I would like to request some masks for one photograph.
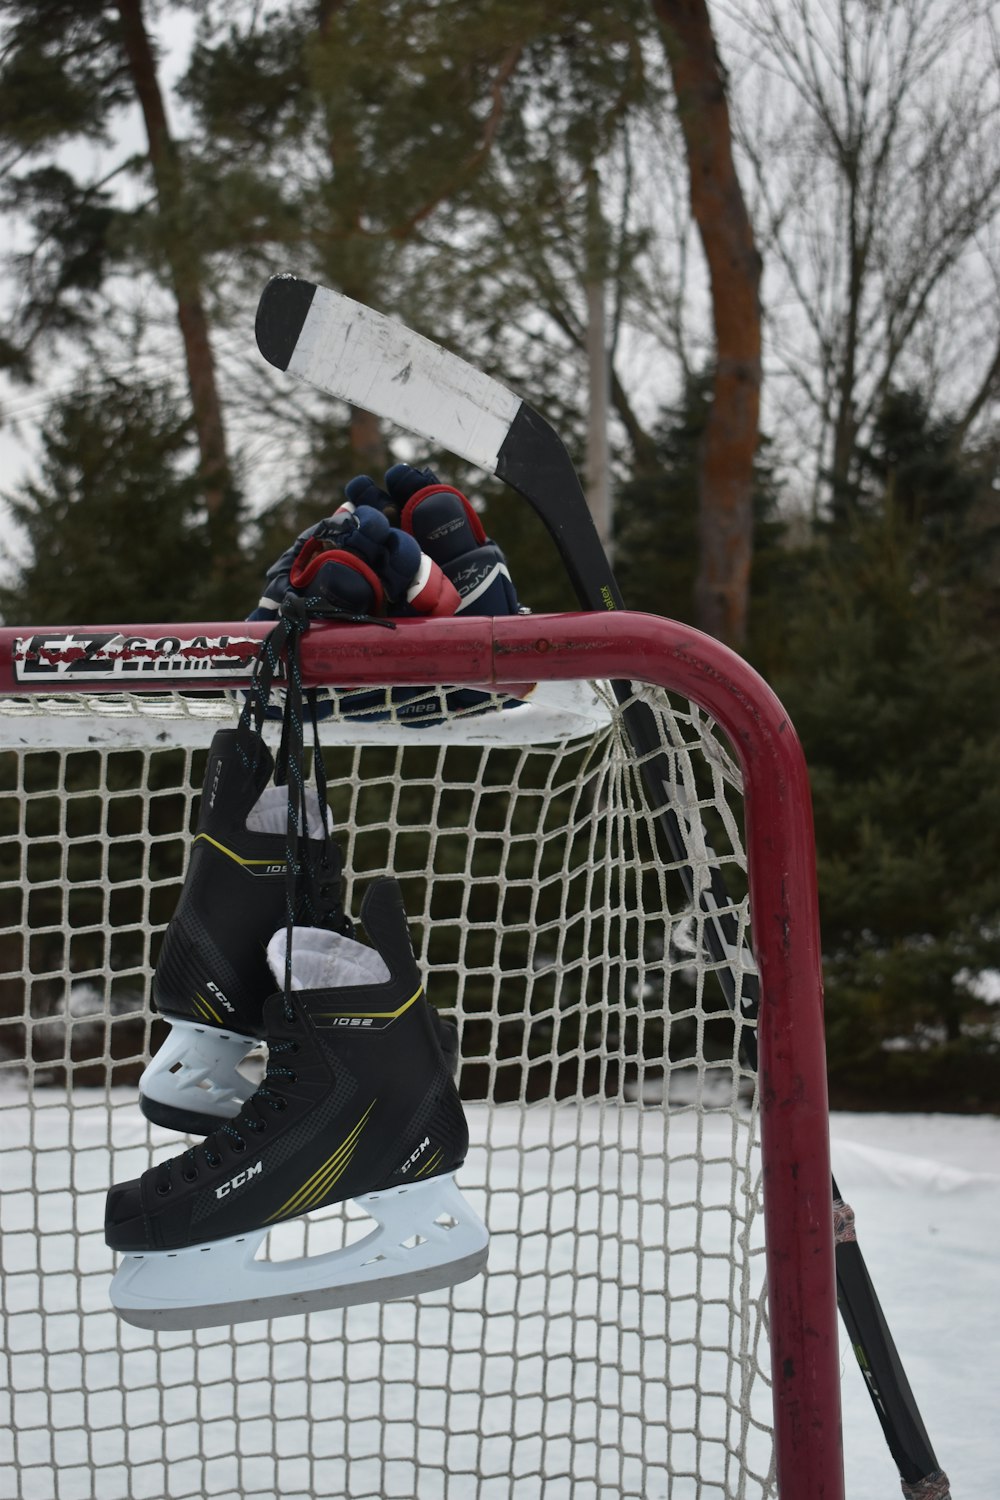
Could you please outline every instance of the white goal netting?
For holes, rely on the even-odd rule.
[[[459,1181],[492,1232],[489,1275],[418,1300],[186,1333],[151,1334],[118,1322],[107,1301],[113,1257],[102,1241],[105,1190],[179,1149],[177,1136],[148,1125],[138,1110],[136,1079],[164,1030],[147,1005],[158,945],[180,890],[210,736],[233,715],[227,698],[209,695],[80,696],[0,701],[0,1142],[3,1326],[0,1384],[0,1494],[23,1500],[341,1500],[563,1500],[680,1500],[774,1495],[756,1087],[716,971],[726,966],[740,989],[749,959],[739,774],[723,741],[700,709],[637,685],[660,727],[696,890],[721,869],[737,936],[724,965],[706,951],[703,915],[660,837],[619,708],[604,687],[573,684],[539,693],[533,712],[500,710],[422,729],[330,719],[323,729],[331,802],[354,914],[367,880],[386,872],[400,879],[431,1002],[461,1028],[461,1080],[473,1145]],[[331,1209],[271,1234],[272,1256],[329,1248],[358,1231],[356,1210]]]

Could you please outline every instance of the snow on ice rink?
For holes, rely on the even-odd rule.
[[[939,1462],[951,1478],[953,1500],[997,1500],[1000,1488],[1000,1118],[941,1115],[834,1114],[831,1123],[833,1169],[842,1193],[855,1211],[860,1245]],[[898,1476],[851,1352],[842,1355],[846,1485],[847,1500],[878,1500],[899,1495]]]
[[[120,1325],[106,1307],[110,1263],[100,1230],[104,1189],[147,1164],[146,1129],[131,1094],[115,1091],[113,1139],[104,1095],[81,1089],[70,1111],[57,1090],[40,1090],[31,1110],[24,1092],[7,1085],[0,1100],[0,1224],[4,1232],[7,1345],[0,1368],[0,1497],[4,1500],[160,1500],[175,1495],[339,1500],[350,1444],[365,1437],[366,1451],[391,1455],[352,1466],[350,1494],[411,1497],[415,1431],[440,1445],[435,1460],[450,1470],[485,1464],[494,1482],[468,1477],[468,1496],[540,1496],[537,1476],[512,1487],[506,1462],[512,1427],[542,1401],[564,1399],[572,1432],[578,1380],[588,1361],[587,1337],[566,1313],[562,1330],[560,1298],[591,1274],[562,1226],[545,1219],[554,1148],[546,1132],[514,1126],[496,1160],[510,1160],[510,1194],[528,1205],[519,1232],[533,1232],[538,1264],[516,1292],[522,1339],[534,1315],[545,1321],[547,1357],[507,1359],[507,1380],[535,1382],[514,1404],[500,1386],[487,1395],[519,1414],[489,1434],[462,1432],[462,1391],[496,1379],[498,1360],[484,1365],[481,1351],[441,1345],[439,1295],[386,1310],[353,1309],[348,1341],[333,1337],[340,1325],[326,1321],[320,1361],[299,1318],[277,1320],[266,1343],[260,1324],[159,1337]],[[842,1114],[833,1118],[834,1172],[857,1217],[859,1240],[940,1462],[951,1476],[954,1500],[997,1500],[1000,1484],[1000,1119]],[[594,1457],[589,1480],[569,1478],[566,1446],[535,1439],[533,1461],[548,1475],[543,1500],[637,1496],[647,1500],[689,1500],[693,1492],[628,1458],[613,1472],[618,1432],[590,1435]],[[852,1354],[842,1356],[848,1500],[897,1500],[900,1484]],[[624,1109],[617,1127],[626,1153],[658,1127],[658,1113]],[[683,1131],[695,1129],[690,1116],[671,1122],[671,1200],[685,1171]],[[496,1340],[514,1340],[511,1302],[488,1319]],[[471,1282],[454,1293],[458,1331],[463,1308],[479,1309],[480,1293]],[[607,1154],[584,1150],[580,1178],[607,1170]],[[640,1413],[619,1434],[632,1456],[641,1442]],[[487,1114],[469,1110],[473,1140],[482,1139]],[[153,1132],[159,1158],[177,1143],[167,1132]],[[725,1117],[708,1117],[708,1134],[730,1130]],[[380,1328],[393,1334],[386,1353],[375,1338]],[[420,1357],[409,1345],[419,1327]],[[425,1485],[418,1500],[439,1500]],[[639,1356],[656,1359],[655,1344]]]

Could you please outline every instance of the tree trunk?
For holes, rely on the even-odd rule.
[[[709,268],[716,350],[712,399],[699,466],[699,564],[695,590],[696,617],[701,628],[738,649],[745,644],[753,533],[753,463],[757,445],[761,376],[760,259],[734,165],[724,70],[718,55],[705,0],[653,0],[673,81],[689,167],[691,203]]]
[[[586,458],[586,491],[588,503],[604,551],[611,561],[613,553],[613,524],[608,433],[609,389],[609,361],[604,303],[605,287],[603,280],[588,281],[585,289],[588,309],[587,340],[589,401]]]
[[[184,349],[205,497],[217,547],[235,545],[236,499],[229,468],[224,423],[203,297],[199,257],[192,239],[177,148],[170,134],[156,69],[156,60],[143,15],[142,0],[117,0],[123,46],[133,86],[143,114],[160,217],[160,239],[169,272]]]
[[[606,555],[611,561],[613,554],[613,523],[608,432],[610,369],[605,309],[606,280],[604,230],[596,168],[591,167],[588,176],[587,278],[585,287],[587,310],[586,340],[589,396],[586,462],[586,491],[589,508]]]
[[[852,510],[851,481],[857,434],[856,396],[857,366],[861,305],[866,277],[867,246],[864,242],[859,223],[859,148],[852,144],[841,156],[843,169],[848,180],[849,208],[847,219],[849,275],[847,312],[844,324],[843,345],[837,381],[837,397],[831,469],[832,497],[832,513],[834,520],[843,523]]]
[[[327,81],[325,72],[340,49],[336,28],[344,23],[345,0],[319,0],[316,16],[321,59],[318,72],[312,81],[318,95],[325,98],[327,148],[332,176],[325,198],[333,253],[322,269],[325,282],[364,305],[378,308],[377,278],[369,275],[357,194],[363,190],[359,172],[359,155],[350,117],[345,117]],[[352,403],[349,407],[349,439],[352,468],[373,473],[376,479],[388,465],[388,448],[379,417]]]

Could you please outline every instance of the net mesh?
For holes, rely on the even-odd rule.
[[[492,1232],[489,1274],[453,1289],[402,1302],[184,1333],[148,1333],[118,1322],[107,1301],[112,1262],[102,1231],[105,1190],[178,1151],[178,1137],[144,1121],[135,1082],[164,1031],[147,1006],[158,946],[181,887],[211,732],[234,715],[224,696],[152,694],[5,700],[0,712],[0,1091],[3,1320],[0,1492],[28,1500],[224,1497],[450,1497],[736,1497],[773,1495],[758,1122],[753,1075],[740,1060],[739,1033],[706,954],[701,911],[664,848],[620,710],[598,685],[587,698],[586,733],[537,716],[529,732],[494,728],[503,711],[482,715],[466,738],[446,719],[422,730],[358,722],[346,694],[323,727],[330,795],[353,913],[368,880],[385,873],[399,878],[431,1001],[461,1029],[461,1085],[473,1143],[459,1183]],[[696,891],[721,868],[738,936],[749,931],[738,771],[710,720],[696,707],[635,684],[659,725]],[[350,1204],[278,1227],[269,1238],[271,1258],[323,1251],[357,1236],[364,1222]],[[740,983],[740,941],[728,960]]]

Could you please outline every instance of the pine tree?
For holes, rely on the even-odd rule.
[[[655,464],[641,466],[622,486],[617,503],[616,540],[616,571],[628,608],[656,613],[693,624],[697,616],[695,588],[698,565],[698,486],[699,458],[712,398],[711,373],[690,378],[678,404],[663,411],[654,429]],[[775,627],[774,610],[796,561],[783,545],[784,527],[778,513],[778,488],[767,463],[767,440],[762,439],[755,467],[753,501],[755,526],[750,625],[750,656],[769,638]]]
[[[54,407],[44,434],[38,473],[3,498],[20,530],[27,555],[12,580],[0,588],[0,614],[10,623],[134,623],[220,617],[235,609],[238,617],[245,615],[248,581],[233,570],[232,583],[210,583],[212,553],[190,419],[179,411],[176,397],[164,387],[135,381],[125,385],[109,382],[96,389],[78,388]]]
[[[827,988],[827,1030],[833,1095],[841,1104],[963,1108],[992,1107],[1000,1080],[1000,1052],[993,1013],[980,997],[976,976],[995,966],[1000,924],[1000,669],[990,622],[997,618],[995,530],[999,512],[988,470],[970,467],[947,441],[947,424],[932,420],[918,396],[896,392],[887,401],[865,461],[861,492],[850,523],[842,520],[804,563],[800,589],[790,600],[780,663],[770,675],[804,743],[813,785]]]
[[[113,272],[152,273],[170,294],[183,356],[205,500],[220,553],[234,548],[241,505],[227,449],[224,418],[209,327],[204,205],[193,198],[185,153],[171,132],[156,47],[141,0],[7,0],[3,7],[0,60],[0,164],[5,169],[1,205],[27,233],[27,249],[6,258],[20,291],[0,347],[0,365],[22,379],[37,378],[39,354],[69,359],[94,345],[99,347],[116,310],[115,292],[107,287]],[[125,109],[138,104],[145,132],[145,153],[133,158],[120,147],[114,167],[70,172],[56,154],[66,145],[110,148]],[[149,194],[139,205],[128,204],[117,190],[126,172]]]
[[[195,119],[200,175],[221,249],[234,253],[229,280],[248,298],[256,296],[266,273],[290,268],[401,318],[440,342],[452,343],[490,371],[545,402],[547,414],[565,429],[566,407],[579,424],[585,329],[580,251],[587,167],[619,144],[631,115],[646,102],[658,79],[645,73],[642,41],[654,25],[646,0],[587,7],[531,0],[504,6],[451,0],[429,7],[414,0],[322,2],[289,7],[262,25],[255,5],[207,5],[183,91]],[[351,411],[352,467],[377,472],[386,462],[385,438],[366,413]],[[623,277],[629,254],[625,244],[611,246],[614,274]],[[545,340],[538,337],[539,308],[549,322]],[[619,409],[628,402],[615,382]]]

